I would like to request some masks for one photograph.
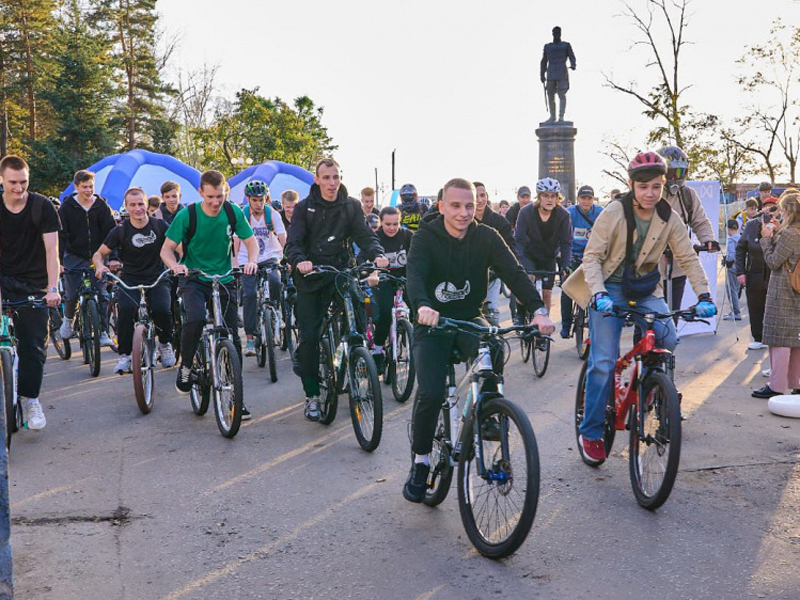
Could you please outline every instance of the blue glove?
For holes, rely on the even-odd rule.
[[[609,313],[613,311],[613,302],[608,293],[604,292],[600,292],[595,295],[593,301],[594,307],[597,311]]]
[[[711,317],[717,314],[717,309],[709,294],[701,294],[698,299],[699,301],[695,307],[695,311],[698,317],[702,319]]]

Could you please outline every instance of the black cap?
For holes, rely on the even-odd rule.
[[[578,190],[577,197],[590,197],[594,198],[595,196],[594,191],[592,187],[588,185],[584,185]]]
[[[530,196],[532,195],[531,192],[530,188],[526,186],[523,186],[518,189],[517,196],[521,196],[525,195]]]

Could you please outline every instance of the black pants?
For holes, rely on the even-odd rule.
[[[480,341],[473,335],[460,332],[456,333],[439,331],[431,332],[429,327],[417,325],[414,329],[412,350],[418,385],[412,420],[413,431],[412,450],[415,454],[427,454],[431,452],[438,416],[446,397],[447,386],[448,361],[454,348],[472,359],[477,353]],[[492,363],[496,373],[502,373],[504,360],[504,345],[502,340],[492,340],[491,349]],[[474,319],[475,322],[488,325],[484,319]]]
[[[395,286],[390,282],[380,282],[378,287],[373,288],[372,317],[375,324],[375,344],[381,346],[385,344],[390,330],[392,315],[392,311],[394,304]]]
[[[299,342],[296,355],[299,365],[299,372],[302,379],[316,379],[319,369],[319,341],[321,334],[322,324],[331,303],[338,294],[334,285],[327,285],[313,292],[298,291],[296,301],[296,320],[299,330]]]
[[[181,348],[181,364],[190,367],[206,323],[206,307],[210,305],[210,301],[212,297],[212,283],[194,279],[180,280],[179,286],[185,317],[182,329]],[[241,359],[241,345],[238,329],[238,309],[236,284],[232,282],[220,286],[220,300],[223,317],[223,323],[231,332],[233,342]]]
[[[20,307],[13,312],[14,331],[17,342],[18,368],[18,376],[17,389],[19,397],[38,398],[40,393],[46,356],[46,349],[45,345],[48,337],[49,312],[48,308]],[[19,301],[26,300],[29,296],[22,296],[3,290],[3,299],[9,301]]]
[[[573,303],[571,298],[562,290],[560,304],[561,302],[562,331],[564,329],[568,330],[571,328],[573,321]],[[577,256],[573,254],[570,267],[573,272],[582,264],[582,256]]]
[[[146,292],[146,297],[149,313],[155,325],[159,342],[163,344],[172,343],[172,322],[170,288],[170,282],[162,280],[158,286]],[[117,333],[118,337],[118,354],[130,355],[132,351],[132,346],[134,323],[138,315],[139,297],[139,291],[130,291],[118,286],[117,293],[119,312]],[[125,282],[129,285],[139,285],[139,282]]]
[[[751,333],[755,342],[762,342],[764,313],[769,280],[764,278],[762,273],[747,274],[746,281],[746,295],[749,314]]]

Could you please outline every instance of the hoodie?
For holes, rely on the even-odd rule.
[[[66,253],[87,260],[91,260],[92,255],[96,252],[109,233],[116,225],[110,208],[105,199],[98,195],[94,195],[95,202],[88,211],[81,206],[73,192],[61,205],[59,212],[62,228],[59,234],[59,248],[61,259]]]
[[[412,239],[407,268],[407,290],[410,301],[415,311],[424,306],[431,307],[443,316],[464,320],[472,319],[480,316],[480,308],[487,295],[489,268],[493,269],[531,313],[544,305],[541,298],[514,255],[497,231],[483,224],[471,223],[464,238],[453,237],[445,230],[444,219],[440,216],[432,221],[420,223],[419,229]]]

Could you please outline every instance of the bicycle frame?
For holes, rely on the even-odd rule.
[[[405,305],[402,288],[398,287],[395,291],[392,312],[392,318],[390,324],[389,338],[392,348],[393,356],[398,357],[397,336],[397,327],[399,322],[404,319],[410,322],[410,309]]]

